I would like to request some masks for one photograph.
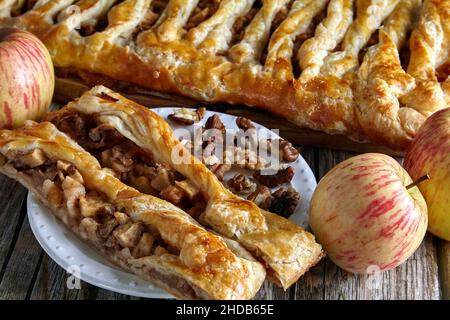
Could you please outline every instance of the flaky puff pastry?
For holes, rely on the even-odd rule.
[[[219,1],[171,0],[166,2],[151,0],[100,1],[88,0],[41,0],[36,2],[0,0],[0,26],[14,26],[31,31],[43,41],[51,53],[55,65],[62,75],[77,76],[89,84],[108,83],[120,89],[144,92],[151,90],[180,94],[206,102],[222,102],[258,107],[283,117],[300,126],[335,134],[345,135],[357,141],[371,141],[401,151],[408,147],[418,129],[428,116],[449,104],[449,70],[450,0],[223,0]]]
[[[269,278],[286,289],[295,282],[303,274],[320,260],[323,254],[321,246],[315,241],[314,236],[289,220],[258,208],[253,202],[243,199],[235,195],[225,187],[210,170],[190,153],[173,134],[172,130],[166,121],[154,112],[131,101],[103,86],[96,86],[75,101],[70,103],[59,111],[48,116],[48,120],[56,124],[68,113],[79,112],[92,118],[99,122],[113,127],[123,136],[133,142],[138,146],[152,154],[156,161],[167,164],[187,178],[203,194],[207,201],[206,210],[200,215],[199,222],[224,236],[236,240],[252,253],[257,260],[261,261],[266,265]]]
[[[179,298],[196,299],[248,299],[253,297],[261,286],[266,274],[262,265],[254,260],[250,254],[235,242],[208,232],[187,214],[172,204],[152,196],[141,194],[136,190],[123,184],[108,171],[101,168],[97,160],[82,149],[79,145],[48,122],[38,124],[29,122],[22,129],[0,131],[0,172],[20,182],[26,187],[58,217],[78,235],[87,240],[110,259],[126,270],[132,272],[164,289]],[[99,193],[106,205],[113,205],[120,220],[129,220],[132,225],[157,235],[158,242],[162,247],[150,254],[136,258],[130,255],[128,249],[108,244],[114,237],[105,240],[99,236],[99,230],[88,228],[93,225],[97,226],[105,216],[100,217],[82,210],[82,198],[87,201],[89,192],[97,193],[96,204]],[[65,177],[62,186],[64,193],[64,201],[56,201],[58,190],[50,188],[55,186],[48,179],[43,182],[34,174],[43,166],[51,165],[56,162],[59,169],[71,165],[71,177]],[[126,234],[121,240],[127,242],[131,234]]]

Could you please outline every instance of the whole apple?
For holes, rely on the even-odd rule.
[[[412,181],[407,172],[393,158],[380,154],[370,153],[353,157],[342,162],[325,175],[319,183],[314,193],[310,208],[310,224],[318,240],[323,246],[331,260],[340,267],[352,273],[366,273],[376,270],[383,271],[395,268],[413,254],[423,240],[427,227],[427,209],[425,201],[417,187],[406,188]]]
[[[414,180],[428,173],[430,179],[420,184],[419,188],[427,203],[428,207],[428,217],[429,219],[428,230],[435,235],[446,240],[450,241],[450,107],[439,111],[430,116],[423,125],[417,134],[405,156],[404,166]]]
[[[50,55],[41,41],[31,33],[14,28],[2,28],[0,31],[0,128],[11,128],[21,126],[25,120],[29,119],[36,120],[43,116],[47,111],[52,99],[55,83],[53,66]]]

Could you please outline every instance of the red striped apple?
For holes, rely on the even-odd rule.
[[[427,203],[429,221],[428,230],[435,235],[443,239],[450,241],[450,107],[437,112],[428,118],[417,134],[406,154],[404,166],[414,180],[426,174],[430,175],[430,179],[420,184],[419,188]]]
[[[310,208],[310,224],[318,240],[323,246],[331,260],[340,267],[352,273],[366,273],[375,270],[385,271],[396,267],[413,254],[423,240],[427,227],[427,209],[425,201],[419,190],[416,186],[410,187],[412,180],[408,174],[397,161],[386,155],[370,153],[350,158],[335,167],[323,177],[314,193]]]
[[[37,120],[46,113],[51,102],[54,89],[54,75],[53,66],[50,55],[41,41],[29,32],[23,31],[13,28],[2,28],[0,31],[0,128],[11,128],[21,126],[26,119]]]

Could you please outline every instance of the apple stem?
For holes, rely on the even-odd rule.
[[[430,179],[429,175],[427,174],[426,174],[422,176],[421,177],[414,181],[410,184],[406,186],[406,189],[409,190],[409,189],[414,187],[418,185],[424,181]]]

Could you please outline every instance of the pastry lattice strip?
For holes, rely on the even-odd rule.
[[[357,140],[371,139],[398,149],[406,147],[425,118],[447,105],[449,82],[439,80],[435,75],[436,69],[448,63],[448,0],[435,1],[405,0],[334,0],[328,1],[288,0],[242,1],[225,0],[212,2],[198,1],[100,1],[88,8],[89,1],[37,1],[32,9],[10,18],[25,2],[4,0],[0,4],[1,24],[24,27],[41,36],[53,55],[57,66],[98,73],[114,79],[133,83],[147,88],[183,94],[208,102],[220,101],[258,106],[290,119],[294,123],[330,133],[340,133]],[[413,89],[397,93],[393,82],[385,81],[384,98],[392,108],[385,112],[386,108],[372,103],[373,110],[366,114],[360,106],[361,96],[357,90],[374,90],[365,85],[364,68],[374,69],[380,62],[381,54],[365,58],[372,46],[383,46],[376,37],[382,31],[395,43],[392,54],[399,56],[400,64],[414,80]],[[107,13],[108,25],[85,37],[79,34],[76,28],[104,18]],[[258,10],[244,26],[243,38],[232,44],[234,24],[254,10]],[[296,48],[297,38],[310,32],[312,27],[315,34]],[[385,69],[382,76],[387,79],[400,74],[397,69]],[[80,6],[82,12],[70,14],[61,13],[74,4]],[[154,8],[154,21],[143,29],[150,8]],[[290,9],[282,22],[275,28],[278,13]],[[198,18],[192,27],[187,25],[194,15]],[[410,61],[400,53],[410,51]],[[412,37],[407,38],[412,27]],[[104,58],[108,54],[116,58]],[[148,75],[158,74],[155,79]],[[71,56],[64,54],[69,49]],[[379,126],[380,121],[388,125]]]

